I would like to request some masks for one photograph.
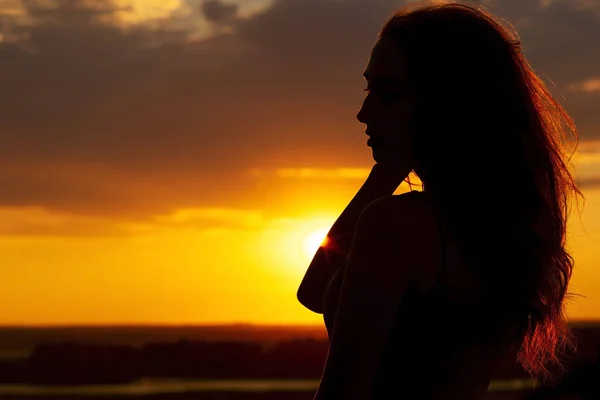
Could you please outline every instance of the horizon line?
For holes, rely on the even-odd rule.
[[[48,328],[52,329],[69,328],[213,328],[236,327],[283,328],[316,328],[325,329],[323,324],[285,323],[259,323],[243,322],[221,323],[161,323],[157,322],[153,323],[109,323],[105,324],[97,323],[71,323],[49,324],[0,324],[0,329],[41,329]],[[568,320],[567,323],[576,325],[583,324],[600,324],[600,319],[594,319],[584,318],[582,319],[576,319]]]
[[[0,324],[0,329],[11,328],[128,328],[132,327],[151,328],[170,328],[193,327],[273,327],[271,328],[282,327],[312,328],[314,327],[324,328],[324,324],[284,323],[257,323],[243,322],[221,323],[163,323],[157,322],[153,323],[149,322],[147,323],[69,323],[47,324]]]

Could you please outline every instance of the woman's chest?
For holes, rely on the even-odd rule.
[[[347,260],[346,260],[334,274],[330,280],[325,290],[323,298],[324,299],[323,308],[323,317],[328,336],[331,338],[332,331],[340,293],[345,269]]]

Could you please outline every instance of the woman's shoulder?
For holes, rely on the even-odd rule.
[[[370,203],[363,211],[362,217],[387,221],[395,225],[399,224],[399,227],[409,227],[416,224],[425,229],[436,229],[436,220],[435,215],[425,193],[414,190],[400,194],[382,197]]]
[[[424,194],[416,191],[396,195],[383,197],[369,204],[360,217],[355,238],[363,242],[367,247],[376,247],[380,253],[386,254],[386,258],[391,260],[402,259],[408,264],[413,264],[420,275],[424,273],[428,275],[436,271],[437,267],[442,261],[441,257],[442,249],[440,245],[437,218],[430,205],[422,198]]]

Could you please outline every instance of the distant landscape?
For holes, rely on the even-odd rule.
[[[187,326],[55,327],[51,328],[19,327],[0,327],[0,399],[52,398],[56,400],[80,397],[114,399],[134,396],[147,398],[200,399],[311,399],[318,382],[329,345],[323,326],[259,326],[238,324],[226,326]],[[573,327],[581,339],[577,358],[573,365],[573,371],[560,387],[552,389],[553,396],[559,391],[595,391],[593,383],[600,377],[598,369],[600,334],[600,323],[592,322],[573,322]],[[540,387],[534,390],[524,371],[517,366],[513,355],[508,355],[494,376],[488,400],[531,399],[551,389]]]
[[[0,358],[7,354],[30,354],[39,344],[60,343],[103,344],[114,345],[126,345],[135,347],[154,342],[176,342],[182,340],[212,342],[227,341],[270,344],[292,339],[304,339],[327,340],[327,335],[324,326],[288,325],[276,325],[272,326],[243,324],[203,326],[196,325],[182,326],[157,325],[131,326],[76,326],[54,327],[0,327]]]

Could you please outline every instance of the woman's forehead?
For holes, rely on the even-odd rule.
[[[401,81],[406,80],[407,70],[406,63],[402,53],[398,46],[388,39],[380,39],[374,46],[365,73],[369,78],[382,77],[394,78]]]

